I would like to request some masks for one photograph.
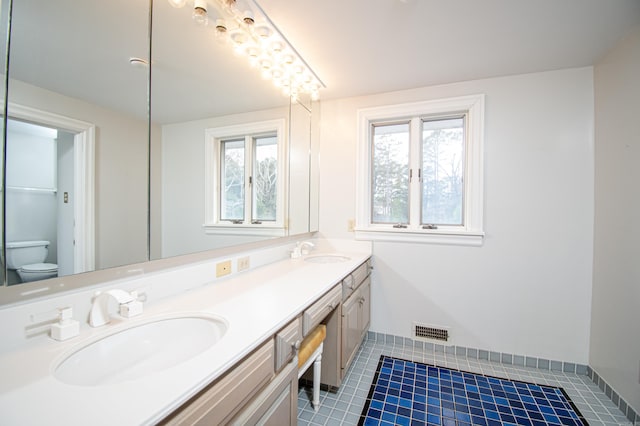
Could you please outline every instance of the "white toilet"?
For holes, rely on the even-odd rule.
[[[22,282],[28,282],[46,279],[56,277],[58,273],[58,265],[51,263],[43,263],[46,258],[48,251],[49,241],[16,241],[6,243],[6,251],[7,265],[8,269],[14,269],[18,274]]]

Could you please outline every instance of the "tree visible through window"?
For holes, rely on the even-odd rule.
[[[422,159],[421,172],[422,176],[421,195],[422,200],[421,217],[421,224],[463,225],[463,207],[464,187],[463,189],[465,163],[464,155],[465,151],[464,124],[464,118],[450,118],[452,119],[422,120]]]
[[[373,167],[372,180],[373,184],[372,193],[372,223],[408,223],[409,217],[409,123],[401,123],[399,124],[389,124],[373,125]]]
[[[463,225],[463,209],[465,157],[464,117],[420,119],[421,133],[421,140],[411,133],[411,122],[372,124],[372,219],[372,223],[401,225],[411,223],[411,203],[418,203],[420,207],[420,225]],[[419,186],[418,197],[411,197],[412,186]]]
[[[220,216],[222,220],[242,220],[244,217],[244,203],[245,174],[244,170],[245,156],[244,139],[223,141],[221,144],[222,156],[222,164],[221,168],[223,188],[221,192],[221,212]]]
[[[277,212],[278,154],[277,137],[273,135],[229,139],[220,141],[221,157],[221,175],[222,189],[220,195],[220,220],[238,222],[247,220],[253,223],[264,221],[275,221]],[[251,211],[251,217],[246,217],[245,211]],[[247,210],[247,203],[250,199],[251,208]],[[249,176],[246,171],[252,171]],[[250,194],[248,200],[246,194]]]
[[[265,121],[248,123],[205,129],[205,217],[204,224],[205,232],[213,234],[276,236],[281,236],[285,234],[286,199],[285,195],[287,170],[286,153],[287,144],[284,118]]]
[[[254,210],[252,215],[254,220],[263,221],[275,221],[277,208],[277,180],[278,176],[277,157],[277,138],[274,136],[255,138],[255,164],[253,184],[253,202]]]

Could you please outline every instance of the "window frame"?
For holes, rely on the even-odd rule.
[[[357,240],[390,241],[477,246],[482,245],[484,237],[483,222],[483,164],[484,142],[484,110],[485,94],[466,96],[368,108],[358,110],[358,155],[356,167],[356,215],[355,234]],[[414,138],[422,139],[421,121],[426,118],[466,115],[465,126],[466,139],[465,153],[463,226],[440,226],[436,229],[423,229],[419,219],[414,212],[420,211],[421,200],[412,195],[419,191],[415,185],[411,184],[409,201],[410,221],[406,228],[395,228],[390,224],[377,224],[372,222],[372,135],[373,124],[410,121],[411,142],[409,146],[414,146]],[[410,168],[419,167],[421,153],[414,150],[410,153]]]
[[[287,210],[286,183],[288,179],[287,150],[288,144],[285,119],[272,120],[205,129],[205,173],[204,192],[205,207],[203,228],[207,234],[245,235],[250,236],[284,236],[286,232],[286,221],[285,214]],[[278,167],[276,220],[259,223],[251,223],[252,208],[247,209],[253,196],[248,180],[249,175],[253,175],[255,166],[254,151],[255,147],[253,141],[256,137],[275,134],[277,141],[277,157]],[[245,140],[245,155],[249,155],[250,163],[245,165],[245,217],[242,223],[233,223],[227,220],[223,221],[220,217],[221,200],[219,196],[221,185],[221,142],[234,138]]]

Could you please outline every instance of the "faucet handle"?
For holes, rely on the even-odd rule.
[[[300,244],[301,254],[305,255],[311,253],[309,252],[315,248],[315,244],[309,241],[305,241],[301,243]]]
[[[129,294],[132,296],[132,300],[128,302],[120,304],[120,309],[119,311],[121,316],[128,318],[139,315],[143,313],[143,306],[142,302],[138,299],[138,295],[137,291],[133,291]]]

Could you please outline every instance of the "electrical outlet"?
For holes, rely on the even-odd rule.
[[[347,231],[350,232],[354,232],[355,225],[355,221],[353,219],[349,219],[348,222],[347,227]]]
[[[227,261],[220,262],[216,264],[216,278],[218,278],[227,275],[231,273],[231,260],[227,260]]]
[[[249,255],[245,257],[239,258],[237,261],[237,271],[243,271],[249,269],[250,265],[250,260]]]

